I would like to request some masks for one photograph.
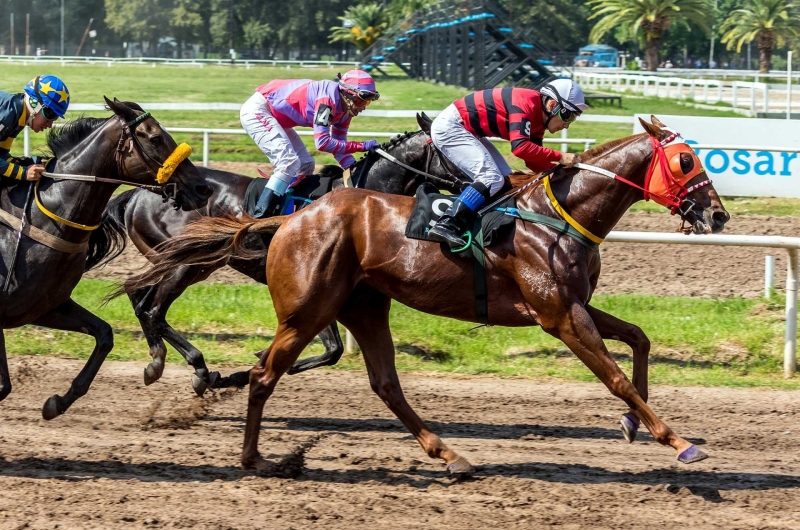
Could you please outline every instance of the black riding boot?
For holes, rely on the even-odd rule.
[[[476,217],[478,208],[485,203],[489,196],[488,188],[479,182],[466,188],[452,205],[440,218],[436,224],[428,232],[429,240],[447,243],[450,248],[461,248],[468,244],[462,237]]]
[[[273,190],[269,188],[265,188],[260,196],[255,208],[254,217],[259,219],[267,217],[274,214],[274,210],[276,206],[280,201],[281,196],[275,194]]]

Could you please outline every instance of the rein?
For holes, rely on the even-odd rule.
[[[152,117],[150,112],[145,112],[129,122],[116,115],[122,126],[122,132],[115,154],[115,160],[118,175],[125,177],[128,173],[125,169],[124,158],[125,146],[129,143],[131,153],[137,155],[144,163],[146,169],[150,175],[158,184],[143,184],[126,180],[86,175],[43,172],[43,176],[59,180],[111,183],[119,185],[127,185],[155,192],[161,192],[165,198],[174,198],[177,192],[177,187],[176,183],[166,184],[179,165],[191,154],[192,150],[188,144],[183,143],[177,146],[163,164],[159,162],[144,151],[134,132],[139,124],[148,118]],[[74,222],[59,216],[45,207],[39,196],[39,186],[41,181],[37,181],[34,190],[34,198],[38,207],[46,216],[55,221],[70,227],[85,231],[93,231],[101,225],[86,225]],[[159,166],[158,172],[154,171],[146,159],[150,160]]]
[[[427,151],[426,158],[425,171],[418,170],[402,162],[381,148],[376,148],[375,152],[382,157],[393,163],[426,179],[437,185],[451,188],[456,187],[460,188],[463,184],[455,176],[448,174],[449,178],[440,177],[433,175],[428,172],[436,149],[430,138],[426,143],[426,147],[430,147]]]

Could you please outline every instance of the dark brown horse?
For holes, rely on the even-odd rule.
[[[203,216],[221,217],[244,215],[244,196],[253,178],[228,172],[202,168],[198,168],[214,192],[206,209],[191,212],[175,211],[153,194],[134,189],[119,195],[110,202],[101,224],[124,240],[126,232],[138,250],[147,257],[155,256],[154,247],[181,233],[187,225]],[[248,372],[239,372],[227,377],[220,377],[218,372],[209,373],[201,352],[167,322],[167,313],[173,302],[181,296],[189,286],[204,280],[226,263],[177,267],[156,284],[134,291],[129,296],[149,346],[152,361],[144,370],[144,381],[147,386],[158,380],[163,373],[167,351],[164,340],[173,346],[195,370],[191,385],[199,396],[209,387],[244,386],[248,380]],[[374,154],[362,158],[350,174],[358,175],[358,184],[361,188],[393,194],[411,195],[422,182],[431,182],[441,189],[458,194],[471,180],[443,159],[429,141],[430,120],[423,114],[417,118],[422,130],[402,135],[383,145],[384,150],[401,162],[419,171],[427,172],[431,177],[425,178]],[[344,350],[336,322],[332,323],[318,334],[326,350],[322,355],[299,360],[289,373],[298,373],[315,367],[336,364]],[[267,284],[265,271],[266,253],[262,253],[256,260],[233,259],[226,264],[262,284]],[[334,190],[343,187],[343,171],[337,166],[325,166],[320,175],[331,180]]]
[[[105,100],[114,115],[106,119],[80,118],[49,134],[48,145],[57,159],[48,164],[48,170],[60,175],[94,177],[93,181],[43,178],[32,191],[33,183],[23,182],[11,188],[4,188],[0,200],[4,222],[0,229],[3,268],[0,272],[3,281],[12,275],[9,291],[0,293],[0,322],[3,330],[29,324],[92,335],[96,341],[96,346],[84,368],[64,396],[54,395],[44,404],[43,417],[49,420],[65,412],[74,401],[85,394],[113,344],[113,334],[110,326],[71,299],[71,293],[85,271],[99,263],[106,254],[113,253],[116,241],[112,234],[103,229],[95,229],[114,190],[123,183],[147,187],[152,191],[166,193],[176,206],[188,210],[204,206],[211,192],[193,164],[185,159],[189,148],[180,148],[158,122],[137,105]],[[11,392],[4,338],[0,330],[0,401]],[[15,267],[9,271],[16,250],[17,230],[12,228],[13,220],[21,217],[24,207],[28,224],[27,235],[21,237]],[[26,200],[31,190],[35,199],[34,205]]]
[[[314,335],[335,317],[353,333],[363,353],[372,388],[407,427],[430,457],[443,459],[452,473],[470,473],[472,465],[444,444],[414,412],[404,398],[394,365],[394,348],[388,323],[391,299],[427,313],[473,322],[478,320],[473,284],[473,261],[458,257],[434,243],[404,238],[404,228],[415,201],[351,189],[334,192],[329,197],[292,216],[262,220],[205,220],[187,228],[186,234],[166,246],[156,268],[138,280],[148,284],[175,264],[249,254],[241,244],[248,235],[274,233],[267,265],[271,293],[279,324],[273,341],[251,372],[242,466],[269,469],[272,465],[259,455],[258,440],[263,408],[280,377],[288,370]],[[544,331],[563,341],[612,392],[629,406],[628,419],[641,420],[659,443],[673,447],[681,462],[690,463],[707,457],[699,449],[672,431],[646,403],[648,398],[647,365],[649,342],[641,330],[589,305],[600,273],[600,255],[598,249],[549,226],[518,220],[510,236],[485,250],[489,323],[504,326],[540,326]],[[548,180],[526,178],[531,185],[519,189],[517,208],[556,219],[564,215],[594,237],[604,238],[631,205],[645,196],[636,186],[650,189],[651,161],[682,183],[682,189],[672,197],[679,199],[680,214],[696,233],[720,232],[729,217],[690,148],[663,165],[661,142],[672,135],[653,117],[653,124],[642,122],[648,132],[606,144],[579,156],[580,162],[593,164],[627,178],[628,184],[592,170],[559,168]],[[631,383],[606,350],[603,339],[621,340],[632,347],[635,364]]]

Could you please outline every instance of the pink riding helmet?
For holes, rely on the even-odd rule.
[[[376,88],[374,79],[366,71],[355,69],[346,72],[344,75],[338,74],[340,88],[345,92],[351,95],[356,96],[365,101],[373,101],[379,99],[380,95]]]

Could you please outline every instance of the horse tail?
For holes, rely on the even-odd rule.
[[[116,258],[126,249],[127,237],[124,218],[127,205],[136,190],[132,189],[118,195],[110,201],[102,215],[100,226],[92,232],[89,239],[85,270],[88,271],[98,266],[109,262]]]
[[[231,216],[226,217],[204,217],[187,225],[182,234],[165,241],[153,249],[157,252],[150,269],[128,279],[120,289],[112,294],[112,298],[125,293],[131,293],[141,288],[159,283],[179,266],[193,265],[218,268],[225,265],[233,258],[248,260],[264,258],[266,250],[262,244],[257,246],[261,248],[248,248],[247,241],[256,235],[260,241],[262,235],[274,235],[285,219],[285,215],[258,220],[249,217],[241,219]]]

